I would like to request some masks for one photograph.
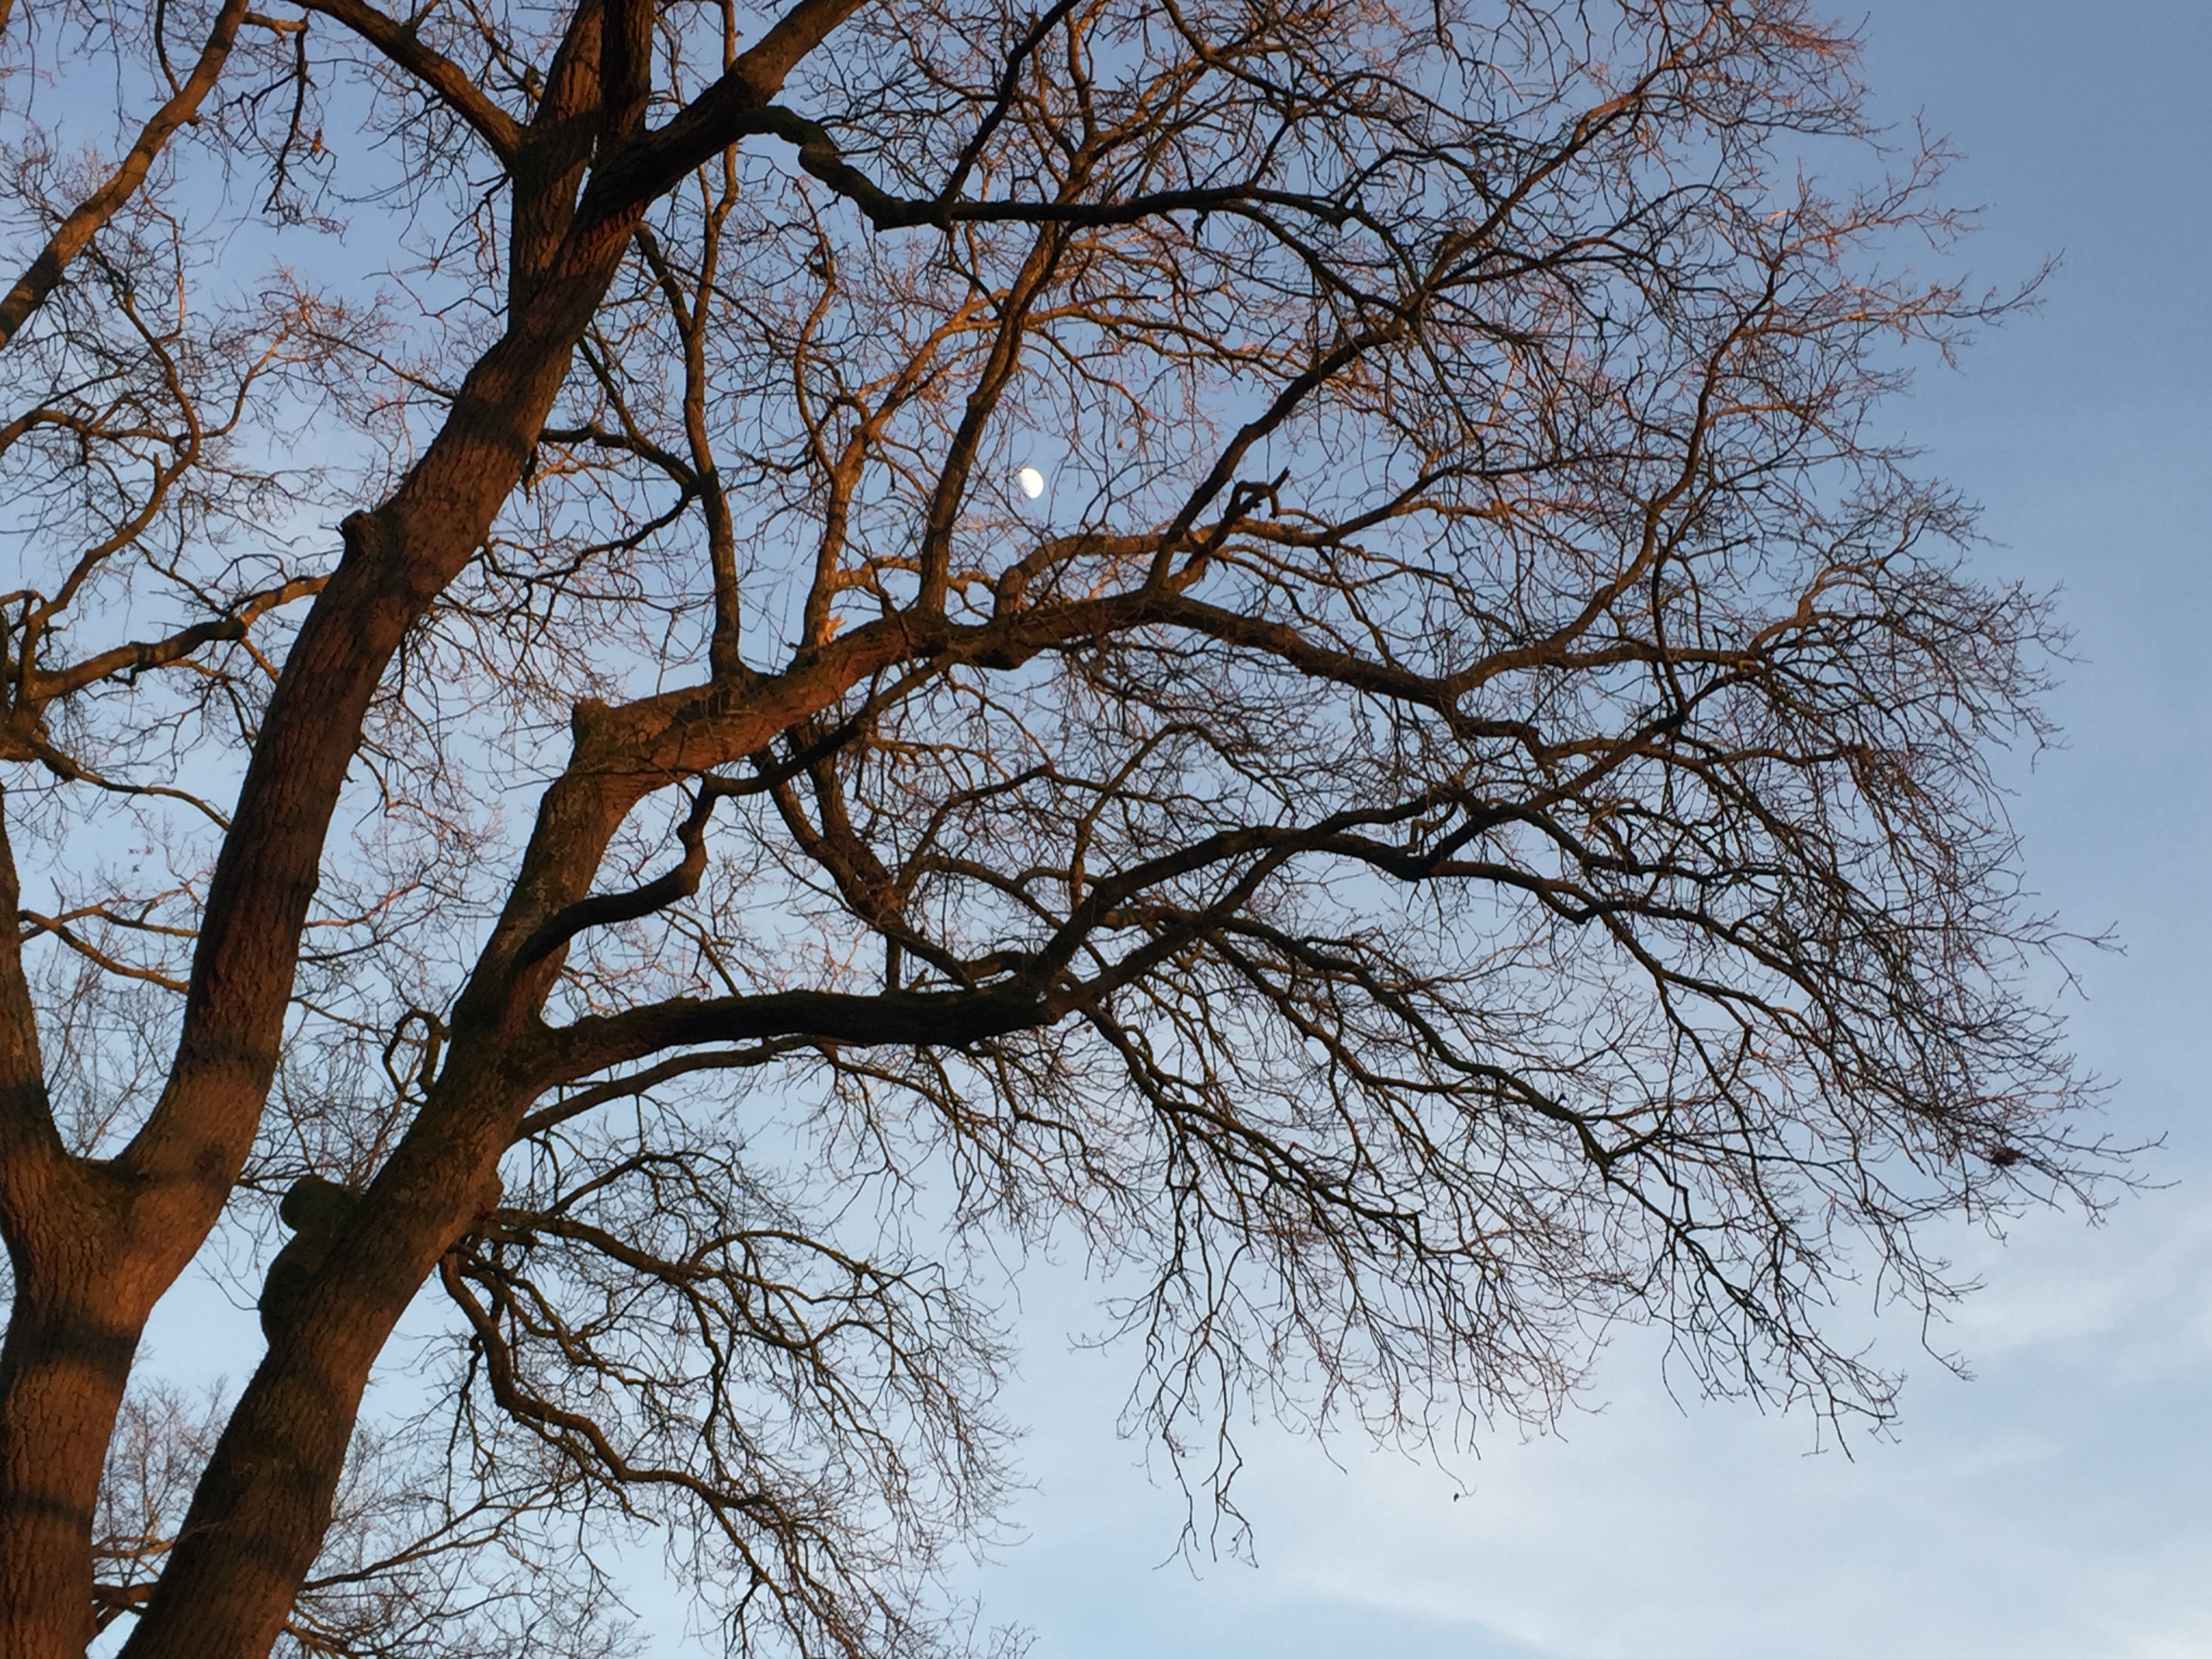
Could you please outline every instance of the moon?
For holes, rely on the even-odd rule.
[[[1018,482],[1024,495],[1029,498],[1034,500],[1041,496],[1044,490],[1046,481],[1041,471],[1033,466],[1024,466],[1018,474]]]

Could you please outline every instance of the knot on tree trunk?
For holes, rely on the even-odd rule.
[[[258,1308],[264,1336],[273,1342],[281,1328],[290,1324],[303,1309],[305,1294],[326,1259],[361,1197],[356,1190],[317,1175],[307,1175],[293,1184],[282,1201],[278,1215],[295,1235],[270,1264]]]

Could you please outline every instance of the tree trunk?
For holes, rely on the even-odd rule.
[[[143,1315],[113,1304],[106,1266],[115,1222],[82,1168],[62,1157],[47,1166],[51,1180],[27,1240],[9,1228],[15,1277],[14,1304],[0,1359],[0,1654],[9,1659],[81,1659],[93,1627],[91,1529],[105,1454],[126,1386]]]
[[[379,1179],[371,1186],[300,1298],[297,1320],[272,1328],[269,1349],[234,1409],[209,1463],[155,1595],[123,1651],[127,1659],[262,1659],[279,1634],[323,1541],[362,1395],[377,1356],[441,1255],[498,1196],[496,1166],[529,1093],[495,1069],[488,1087],[450,1074]]]

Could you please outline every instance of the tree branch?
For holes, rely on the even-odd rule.
[[[588,1016],[548,1031],[546,1062],[556,1080],[579,1078],[668,1048],[700,1044],[796,1038],[821,1042],[958,1048],[996,1036],[1051,1024],[1067,1010],[1064,998],[1043,993],[1025,978],[976,988],[933,992],[888,991],[871,995],[799,990],[706,1000],[678,998],[611,1015]]]
[[[29,1188],[44,1183],[23,1179],[50,1169],[67,1156],[53,1119],[46,1086],[35,1011],[21,957],[22,939],[15,919],[20,910],[21,893],[13,850],[6,829],[6,795],[0,790],[0,1224],[8,1224],[11,1237],[20,1218],[12,1212]]]
[[[401,22],[361,0],[296,0],[305,10],[328,16],[380,51],[398,69],[432,93],[450,111],[471,128],[504,165],[513,166],[525,138],[521,126],[483,90],[473,76],[422,41],[414,21]]]
[[[1275,207],[1308,214],[1334,224],[1346,216],[1342,207],[1316,196],[1263,186],[1255,181],[1149,192],[1119,201],[956,199],[949,191],[927,198],[900,198],[885,191],[848,161],[825,127],[780,105],[755,107],[732,106],[713,129],[685,130],[688,145],[649,150],[619,162],[625,181],[635,167],[638,178],[627,187],[641,191],[657,179],[672,182],[724,147],[750,136],[775,136],[793,144],[800,167],[854,205],[877,231],[974,223],[1024,223],[1091,228],[1113,227],[1178,212],[1206,214],[1251,207]],[[653,140],[678,133],[677,121],[651,134]]]
[[[696,894],[706,866],[705,830],[718,795],[709,789],[702,789],[677,834],[684,854],[674,869],[629,892],[599,896],[581,900],[547,921],[519,950],[510,972],[519,975],[583,931],[640,918]]]
[[[138,673],[183,661],[207,644],[245,639],[252,623],[269,611],[322,591],[328,576],[300,577],[246,598],[225,617],[187,627],[162,640],[128,643],[52,671],[33,669],[24,678],[21,701],[34,707],[70,695],[91,684],[122,674],[135,678]]]
[[[247,0],[225,0],[191,73],[146,124],[110,179],[64,217],[46,244],[0,302],[0,349],[3,349],[61,281],[70,264],[138,188],[178,128],[196,118],[201,105],[219,78],[248,9]]]
[[[700,164],[750,131],[769,130],[750,125],[781,88],[791,71],[835,29],[866,3],[866,0],[799,0],[754,46],[741,54],[719,78],[668,123],[624,145],[595,172],[578,216],[587,222],[614,218],[655,198]]]

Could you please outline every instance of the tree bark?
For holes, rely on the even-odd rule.
[[[0,1651],[13,1659],[80,1659],[93,1634],[91,1527],[106,1451],[128,1380],[143,1315],[118,1302],[110,1270],[119,1206],[102,1203],[97,1183],[68,1163],[52,1165],[47,1191],[13,1194],[21,1207],[37,1212],[33,1226],[10,1231],[16,1285],[4,1346],[0,1346]]]
[[[90,1527],[108,1439],[127,1380],[143,1314],[123,1305],[112,1267],[122,1208],[101,1172],[70,1156],[53,1125],[15,919],[21,904],[14,860],[0,811],[0,1220],[13,1267],[13,1301],[0,1358],[0,1652],[13,1659],[80,1659],[92,1631]]]

